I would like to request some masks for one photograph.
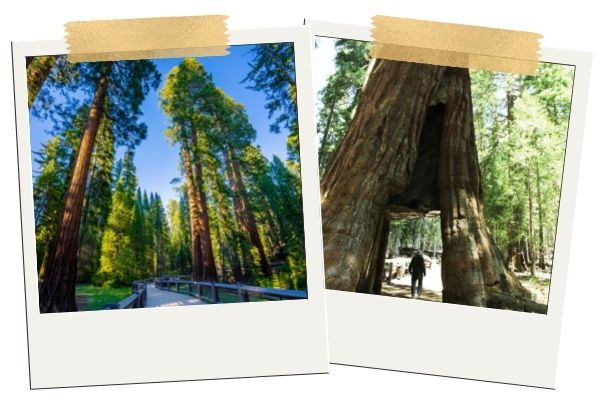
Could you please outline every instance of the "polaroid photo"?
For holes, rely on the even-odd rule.
[[[370,28],[306,20],[313,33],[313,71],[315,87],[330,359],[332,363],[551,388],[554,382],[568,262],[591,59],[590,54],[544,48],[536,77],[369,58]]]
[[[28,340],[31,389],[43,388],[296,374],[326,373],[328,365],[318,179],[310,56],[311,36],[308,27],[230,31],[229,55],[214,57],[68,63],[64,41],[13,43],[13,57]]]

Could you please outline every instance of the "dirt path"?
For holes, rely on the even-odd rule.
[[[441,265],[437,263],[433,262],[431,268],[427,268],[427,274],[423,280],[423,289],[420,300],[424,300],[442,302],[442,292]],[[411,277],[409,273],[397,279],[393,279],[389,285],[385,281],[382,286],[382,295],[406,298],[411,298]]]

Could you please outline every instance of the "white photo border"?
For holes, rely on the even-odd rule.
[[[591,53],[542,48],[541,61],[575,66],[575,73],[561,191],[552,276],[546,315],[402,299],[390,297],[331,290],[326,290],[330,357],[330,363],[418,373],[546,388],[554,387],[573,222],[591,67]],[[314,36],[372,41],[370,27],[306,20],[305,24],[311,27]],[[318,61],[313,55],[313,64]]]
[[[21,215],[30,379],[31,389],[64,387],[230,378],[327,373],[328,365],[317,152],[315,140],[315,119],[310,58],[312,38],[309,27],[286,28],[242,30],[230,31],[230,45],[293,42],[295,51],[303,203],[307,276],[308,299],[301,300],[142,309],[42,314],[39,310],[32,187],[32,168],[25,60],[26,56],[68,53],[65,40],[13,43],[13,61]]]

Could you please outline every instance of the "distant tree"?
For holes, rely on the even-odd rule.
[[[319,166],[322,174],[328,160],[346,131],[354,113],[363,84],[366,76],[369,63],[369,55],[370,43],[354,40],[340,39],[335,42],[336,57],[334,73],[328,77],[326,85],[319,93],[321,107],[318,111],[318,133],[321,137],[319,149]]]
[[[128,151],[123,160],[123,168],[121,174],[118,178],[112,199],[112,206],[102,241],[100,264],[100,268],[95,278],[96,283],[111,286],[129,285],[131,280],[135,278],[138,259],[136,252],[136,243],[134,235],[138,233],[134,229],[135,213],[139,212],[136,196],[137,183],[133,161],[133,153]]]
[[[161,106],[172,122],[172,129],[167,132],[173,141],[180,143],[188,191],[193,230],[192,234],[195,238],[192,242],[192,258],[195,268],[194,279],[214,281],[217,277],[212,245],[210,226],[207,207],[205,184],[203,174],[203,159],[207,144],[205,132],[211,121],[210,113],[214,111],[212,102],[217,94],[211,77],[196,59],[187,58],[169,72],[165,85],[161,91]]]
[[[104,116],[100,123],[96,146],[93,153],[91,163],[83,208],[83,214],[81,223],[78,256],[78,282],[88,283],[100,267],[100,256],[102,237],[112,205],[112,194],[114,159],[115,153],[114,138],[111,128],[111,121]]]

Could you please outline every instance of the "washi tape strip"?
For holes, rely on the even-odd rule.
[[[521,74],[536,75],[539,62],[540,40],[542,35],[535,33],[465,25],[418,20],[385,16],[374,16],[372,20],[373,25],[372,34],[374,44],[371,49],[371,57],[376,58],[478,69]]]
[[[154,18],[86,21],[73,21],[65,24],[66,38],[69,53],[67,58],[71,62],[109,61],[176,57],[199,56],[219,56],[228,54],[228,38],[226,22],[227,16],[223,15],[208,15],[206,16],[169,17]]]

